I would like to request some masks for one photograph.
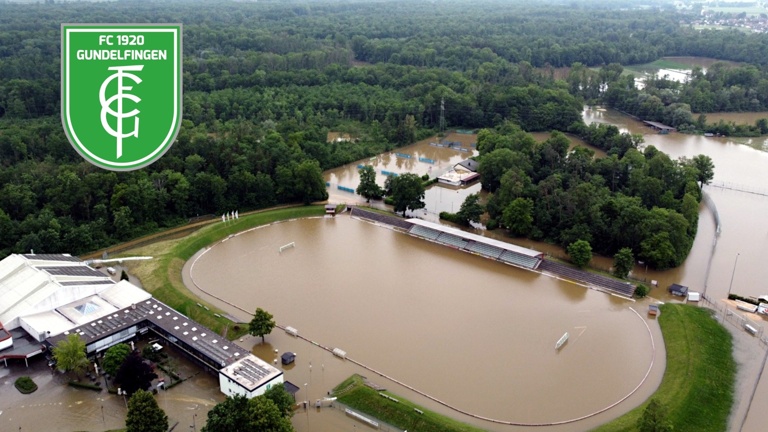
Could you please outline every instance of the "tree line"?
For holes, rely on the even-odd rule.
[[[524,236],[557,244],[568,250],[584,250],[584,242],[592,250],[606,256],[612,256],[625,249],[654,268],[664,269],[680,265],[687,256],[696,234],[701,187],[712,179],[714,167],[709,156],[700,155],[690,159],[674,160],[651,145],[641,149],[642,137],[622,133],[614,126],[598,124],[577,125],[571,130],[587,142],[607,151],[608,157],[595,158],[594,151],[586,147],[575,147],[569,150],[570,140],[561,132],[553,132],[550,138],[540,144],[511,122],[492,130],[486,129],[478,135],[479,167],[483,189],[492,193],[485,207],[491,219],[486,225],[490,228],[501,226],[514,236]],[[468,212],[474,202],[462,207],[462,212]]]
[[[364,2],[344,1],[231,3],[205,2],[4,5],[0,23],[0,232],[0,257],[12,252],[68,250],[76,255],[199,217],[292,202],[308,202],[325,198],[322,170],[359,160],[436,133],[442,116],[449,127],[492,128],[515,122],[523,131],[579,131],[584,100],[607,99],[619,104],[646,96],[629,88],[621,67],[611,63],[598,71],[586,67],[616,61],[633,64],[668,54],[689,36],[679,22],[683,17],[660,2],[650,2],[651,10],[637,10],[628,2],[578,1],[565,7],[542,3],[480,1],[469,9],[464,2],[445,1],[436,6],[417,2]],[[59,118],[60,22],[184,22],[184,118],[177,142],[161,160],[140,172],[114,173],[101,171],[80,160],[63,135]],[[662,84],[648,86],[658,90],[664,113],[685,114],[685,102],[670,98]],[[722,83],[728,88],[755,81],[753,76],[722,69]],[[326,134],[333,129],[356,137],[352,143],[327,143]],[[554,66],[573,64],[570,75],[564,80],[555,78]],[[722,37],[742,44],[741,36],[721,32]],[[559,61],[551,53],[559,46]],[[757,85],[763,80],[758,68]]]

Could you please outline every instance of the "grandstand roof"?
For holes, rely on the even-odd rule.
[[[544,254],[538,251],[526,248],[509,243],[489,238],[454,228],[440,224],[426,221],[417,218],[407,219],[407,222],[417,225],[458,236],[465,239],[497,247],[504,250],[531,257],[539,258]]]

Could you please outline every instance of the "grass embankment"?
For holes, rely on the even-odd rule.
[[[727,422],[733,403],[733,390],[735,381],[736,365],[732,355],[732,336],[711,315],[709,310],[681,304],[666,304],[661,306],[659,320],[666,348],[666,368],[661,385],[653,397],[666,407],[669,421],[675,432],[687,431],[696,432],[719,432],[727,430]],[[595,430],[601,432],[636,431],[638,421],[647,405],[648,401],[621,417]]]
[[[233,326],[231,320],[214,315],[221,312],[212,308],[206,309],[197,305],[204,303],[186,288],[182,280],[182,270],[184,263],[198,251],[223,239],[230,235],[258,226],[289,219],[324,215],[324,206],[305,206],[270,210],[243,216],[233,221],[213,223],[183,238],[164,241],[129,251],[126,255],[152,255],[154,260],[126,262],[126,266],[134,275],[140,279],[144,289],[152,293],[154,297],[202,324],[221,334],[226,327],[230,338],[238,337],[246,331],[246,326]]]
[[[452,432],[456,431],[477,432],[484,431],[482,429],[457,421],[433,412],[395,395],[385,391],[383,393],[398,400],[398,403],[379,395],[377,391],[364,385],[362,377],[354,375],[335,387],[334,392],[340,402],[358,411],[404,430],[415,430],[421,432]],[[420,410],[423,414],[418,413],[415,409]]]

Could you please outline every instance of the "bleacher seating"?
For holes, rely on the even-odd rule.
[[[436,240],[439,235],[440,237],[441,232],[436,230],[418,225],[414,225],[410,230],[411,234],[415,235],[432,240]]]
[[[472,241],[467,248],[467,249],[473,252],[496,259],[502,254],[503,250],[495,246],[490,245]]]
[[[530,269],[535,269],[539,261],[539,257],[532,257],[505,250],[499,258],[502,261],[518,266]]]
[[[468,241],[453,234],[447,233],[441,233],[439,237],[436,240],[439,242],[449,245],[454,246],[460,249],[466,248]]]

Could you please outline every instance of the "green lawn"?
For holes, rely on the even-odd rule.
[[[324,215],[324,206],[303,206],[276,209],[250,214],[230,222],[215,222],[183,238],[163,241],[128,251],[121,255],[142,255],[153,256],[154,259],[147,261],[134,261],[127,264],[131,273],[138,277],[146,290],[152,293],[154,297],[220,334],[226,327],[230,338],[238,337],[246,332],[246,326],[236,326],[229,319],[214,316],[222,313],[211,306],[208,311],[197,303],[205,304],[185,287],[181,273],[185,262],[198,251],[227,237],[250,228],[271,223],[276,221],[313,216]]]
[[[362,377],[354,375],[334,388],[334,395],[338,397],[339,401],[358,411],[404,430],[424,432],[479,432],[483,430],[433,412],[389,392],[384,391],[383,393],[400,401],[396,402],[381,396],[377,391],[364,385]],[[419,409],[423,414],[414,410]]]
[[[730,333],[713,318],[709,310],[681,304],[666,304],[661,306],[659,320],[667,353],[667,364],[661,385],[653,397],[667,408],[669,420],[676,432],[721,432],[727,430],[727,421],[733,404],[736,364],[732,355],[732,339]],[[638,420],[647,405],[647,401],[640,406],[621,417],[595,430],[601,432],[635,431]]]

